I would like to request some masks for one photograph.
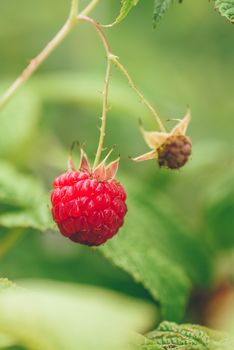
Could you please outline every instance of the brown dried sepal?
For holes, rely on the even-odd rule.
[[[120,158],[120,157],[110,163],[106,165],[107,162],[110,156],[114,149],[114,145],[108,153],[104,159],[93,169],[91,168],[87,155],[84,151],[82,147],[80,147],[80,165],[78,170],[87,174],[91,177],[95,178],[99,181],[110,181],[114,179],[118,169]],[[74,163],[72,158],[72,154],[70,154],[68,161],[68,171],[77,171],[77,170]]]
[[[160,131],[145,131],[141,125],[140,129],[142,134],[145,141],[151,150],[151,151],[131,159],[140,162],[153,159],[157,159],[160,167],[165,167],[171,169],[178,169],[185,165],[189,158],[192,152],[192,146],[191,142],[189,138],[185,136],[187,129],[191,119],[191,114],[189,109],[184,118],[180,120],[174,128],[170,132]]]
[[[163,167],[171,169],[178,169],[184,166],[187,162],[192,152],[192,144],[189,138],[183,135],[179,134],[176,135],[173,135],[168,138],[167,138],[166,142],[161,145],[157,150],[158,154],[158,163],[160,167]]]

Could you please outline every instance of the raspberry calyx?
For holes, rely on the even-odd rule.
[[[185,116],[170,132],[160,131],[145,131],[141,125],[140,129],[146,143],[152,150],[149,152],[134,158],[131,158],[135,161],[144,161],[153,159],[157,159],[158,163],[160,167],[165,167],[171,169],[178,169],[184,166],[187,162],[192,152],[192,143],[190,139],[185,135],[189,124],[191,119],[191,114],[189,110]]]
[[[81,149],[81,161],[79,170],[75,170],[73,162],[69,170],[55,179],[53,183],[53,190],[51,196],[52,210],[51,208],[53,218],[63,236],[68,238],[73,241],[90,246],[97,246],[102,244],[115,235],[123,224],[125,216],[127,212],[126,199],[126,192],[120,183],[114,179],[116,173],[118,169],[119,158],[105,167],[105,163],[109,155],[93,170],[90,167],[86,154]]]

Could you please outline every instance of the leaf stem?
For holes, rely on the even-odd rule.
[[[79,2],[79,0],[71,0],[71,7],[68,19],[63,26],[55,36],[39,54],[33,59],[22,73],[5,92],[0,98],[0,111],[15,94],[18,90],[29,78],[39,67],[57,47],[68,35],[77,24],[78,22],[77,18],[77,14]],[[82,12],[82,14],[87,14],[93,10],[100,0],[92,0]]]
[[[139,98],[140,100],[150,112],[154,117],[160,129],[160,131],[165,132],[166,130],[157,112],[156,111],[148,101],[139,90],[136,85],[135,83],[129,74],[127,70],[119,61],[118,57],[113,55],[112,60],[113,62],[123,74],[127,79],[131,88],[132,88]]]

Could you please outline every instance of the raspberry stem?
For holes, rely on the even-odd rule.
[[[79,1],[80,0],[72,0],[71,5],[69,17],[71,19],[75,19],[78,13]]]
[[[101,25],[93,19],[89,17],[82,14],[77,17],[78,20],[82,20],[87,22],[89,23],[95,28],[99,35],[102,41],[105,48],[107,54],[108,64],[109,66],[109,61],[117,66],[121,73],[126,77],[128,81],[130,86],[137,95],[141,101],[154,117],[160,129],[160,131],[165,132],[166,130],[158,114],[151,104],[150,104],[139,90],[124,65],[119,62],[119,60],[118,56],[114,55],[112,52],[111,48],[105,35],[102,29],[103,26]],[[108,94],[108,90],[107,88],[107,92]],[[95,160],[95,163],[97,166],[96,162]],[[104,96],[105,98],[105,93]]]
[[[103,93],[103,104],[102,111],[101,124],[99,142],[97,150],[93,167],[95,169],[98,164],[99,164],[104,144],[104,142],[106,131],[106,123],[107,119],[108,103],[109,89],[111,74],[111,69],[112,63],[108,56],[107,62],[107,66],[105,79]]]
[[[165,131],[165,128],[159,116],[155,110],[138,89],[127,70],[119,61],[117,56],[113,55],[109,44],[101,28],[101,25],[91,18],[86,16],[96,7],[100,0],[92,0],[78,16],[79,0],[71,0],[70,12],[67,20],[61,29],[47,45],[30,63],[19,77],[13,83],[0,98],[0,111],[15,94],[18,90],[49,56],[55,49],[68,35],[79,22],[81,20],[88,22],[94,26],[100,37],[105,47],[107,58],[107,67],[103,93],[103,104],[101,121],[102,120],[100,131],[99,143],[94,163],[94,168],[98,165],[101,155],[103,149],[105,134],[108,105],[109,86],[111,75],[111,67],[113,62],[118,67],[121,72],[127,79],[131,87],[138,96],[142,102],[155,118],[161,131]]]
[[[137,95],[138,96],[140,100],[150,112],[154,117],[160,129],[160,131],[165,132],[166,130],[158,114],[154,108],[152,106],[146,99],[141,92],[137,88],[135,83],[129,74],[126,68],[120,63],[118,58],[117,56],[113,56],[112,59],[113,62],[122,73],[127,79],[129,83],[130,86]]]
[[[108,107],[109,88],[111,76],[112,60],[113,55],[109,44],[102,30],[100,25],[93,19],[87,16],[81,15],[77,17],[79,21],[80,20],[87,22],[93,26],[99,35],[103,43],[106,53],[107,61],[107,65],[105,78],[103,92],[103,103],[102,107],[101,126],[100,131],[99,142],[94,162],[93,168],[95,169],[98,165],[100,161],[101,155],[103,150],[104,142],[106,131],[106,126]]]
[[[111,58],[108,56],[113,56],[111,48],[104,33],[101,28],[101,25],[96,21],[92,18],[87,16],[82,13],[81,14],[77,16],[77,20],[80,21],[84,21],[92,25],[95,29],[99,35],[102,41],[106,52],[107,58],[107,59]]]
[[[77,15],[79,4],[79,0],[72,0],[70,10],[69,16],[67,20],[60,30],[41,52],[33,59],[31,61],[21,74],[5,92],[0,98],[0,111],[15,94],[18,90],[29,78],[39,67],[49,56],[63,41],[74,28],[78,23],[78,19]],[[87,15],[93,10],[100,0],[92,0],[85,8],[81,13],[83,15]]]
[[[119,58],[113,54],[111,48],[105,35],[100,24],[93,19],[87,16],[81,14],[76,19],[87,22],[93,26],[99,35],[103,43],[106,52],[107,60],[107,66],[103,92],[103,101],[102,116],[101,118],[102,122],[101,124],[99,142],[94,162],[93,169],[97,167],[100,161],[101,155],[103,149],[106,130],[106,123],[108,107],[108,101],[109,89],[111,74],[111,67],[113,63],[118,67],[122,74],[126,77],[128,81],[130,86],[134,91],[140,99],[140,100],[152,114],[156,120],[160,129],[160,131],[165,132],[166,130],[159,116],[156,111],[152,106],[145,98],[141,92],[139,91],[130,75],[125,67],[119,62]]]

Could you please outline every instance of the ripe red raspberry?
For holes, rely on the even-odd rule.
[[[158,150],[158,162],[160,167],[164,167],[172,169],[178,169],[184,166],[187,162],[192,152],[192,146],[191,142],[189,138],[183,135],[171,135],[166,141]]]
[[[52,209],[52,215],[54,220],[57,224],[61,233],[72,241],[91,246],[97,246],[102,244],[115,235],[124,222],[124,217],[127,211],[125,190],[118,181],[113,178],[118,166],[118,160],[112,163],[106,168],[101,163],[93,172],[90,169],[84,154],[80,170],[70,170],[55,179],[53,185],[53,191],[51,195]]]

